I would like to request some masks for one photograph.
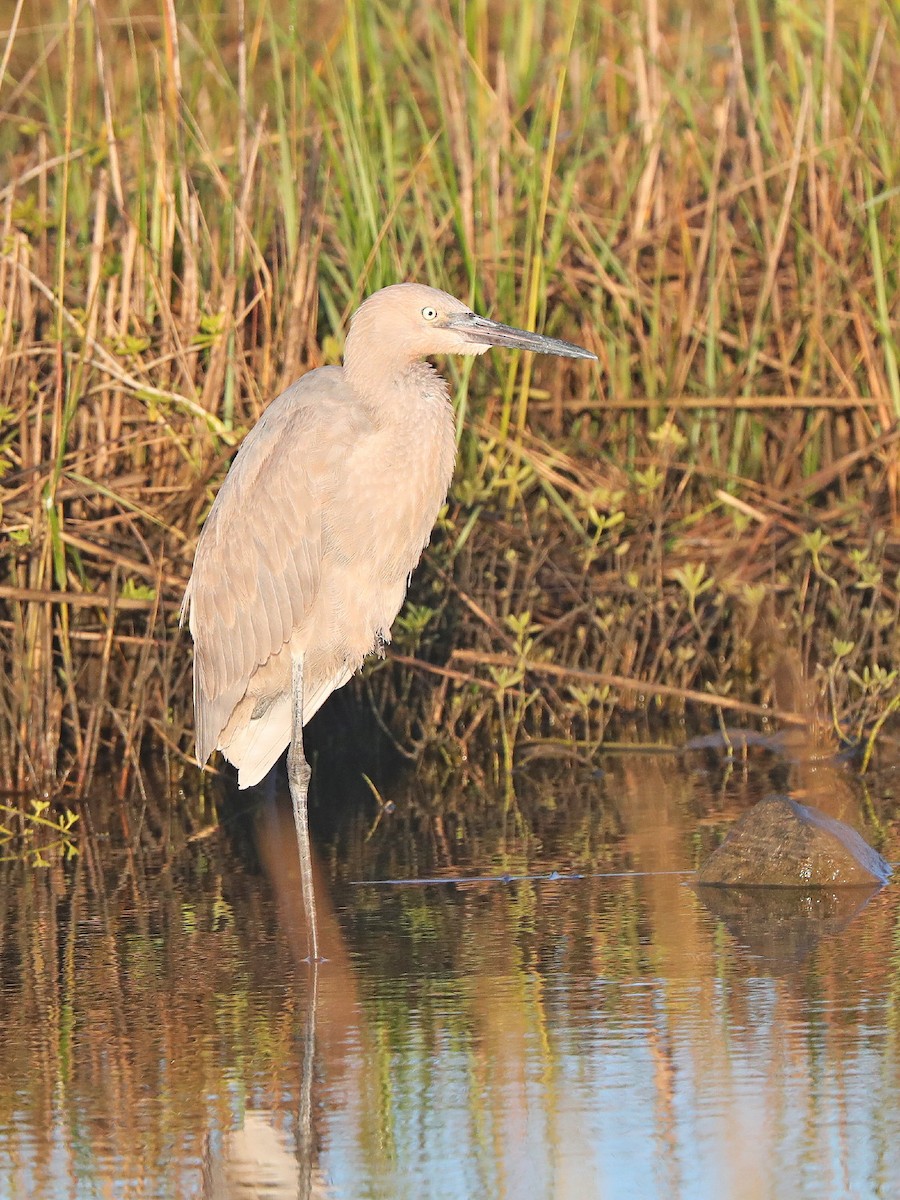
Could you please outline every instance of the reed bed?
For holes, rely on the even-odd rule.
[[[7,789],[85,791],[103,762],[126,791],[150,743],[176,777],[190,756],[190,647],[176,620],[198,530],[235,446],[278,389],[310,367],[339,359],[344,322],[365,293],[407,277],[444,287],[503,320],[581,340],[600,356],[598,368],[498,354],[487,364],[448,364],[458,396],[460,461],[453,492],[386,661],[363,684],[406,742],[440,738],[461,752],[498,723],[506,766],[518,739],[556,733],[598,744],[618,714],[637,705],[780,718],[859,745],[866,761],[900,710],[900,595],[899,16],[881,4],[744,7],[725,16],[628,0],[613,12],[590,3],[389,5],[360,0],[313,10],[282,2],[144,6],[139,16],[98,0],[16,0],[0,19],[0,463],[2,473],[0,778]]]

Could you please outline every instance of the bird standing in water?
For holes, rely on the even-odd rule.
[[[217,748],[237,767],[240,789],[260,782],[288,746],[288,776],[296,826],[311,962],[320,959],[306,806],[310,771],[303,749],[303,727],[332,692],[347,683],[367,655],[383,647],[449,488],[456,454],[455,421],[447,384],[424,358],[437,354],[478,355],[495,345],[588,360],[596,356],[572,343],[505,326],[479,316],[448,293],[409,282],[387,287],[369,297],[351,318],[342,367],[326,366],[311,371],[278,396],[245,438],[218,493],[201,532],[182,609],[194,641],[194,698],[197,760],[203,765]]]

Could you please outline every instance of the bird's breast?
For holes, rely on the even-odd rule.
[[[369,626],[368,634],[374,640],[387,632],[403,601],[409,576],[418,562],[448,491],[455,459],[455,430],[452,410],[445,395],[420,401],[420,411],[401,414],[402,419],[381,422],[353,447],[335,485],[333,500],[323,509],[323,530],[327,558],[333,566],[331,576],[341,595],[332,594],[328,601],[354,611],[360,624]]]
[[[329,414],[320,409],[307,437],[306,456],[320,465],[315,477],[315,502],[319,530],[318,585],[301,622],[295,625],[290,640],[291,652],[305,655],[304,681],[313,710],[327,692],[342,684],[370,653],[390,639],[391,626],[402,605],[409,579],[428,541],[451,480],[455,457],[455,427],[453,412],[441,380],[425,374],[413,394],[396,395],[379,410],[345,402]],[[267,694],[282,687],[287,655],[280,655],[263,690]]]

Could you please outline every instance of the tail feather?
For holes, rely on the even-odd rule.
[[[240,719],[239,710],[234,715],[238,719],[233,730],[228,727],[222,733],[218,745],[227,759],[238,768],[238,787],[243,790],[261,781],[290,744],[292,723],[290,695],[280,695],[258,718]],[[352,675],[352,669],[346,668],[340,675],[320,682],[304,699],[304,726],[319,709],[331,693],[344,685]]]

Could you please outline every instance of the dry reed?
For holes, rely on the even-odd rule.
[[[148,736],[180,773],[189,752],[189,647],[175,620],[199,525],[236,443],[282,384],[339,353],[342,324],[363,293],[399,277],[427,278],[518,324],[537,324],[592,345],[599,371],[511,358],[459,375],[460,468],[449,507],[397,633],[397,666],[374,670],[368,683],[380,706],[409,713],[407,735],[441,726],[461,746],[500,716],[504,747],[549,725],[596,743],[619,708],[665,692],[668,706],[716,694],[749,714],[760,704],[870,748],[900,709],[898,452],[898,170],[900,26],[875,2],[824,19],[787,9],[766,27],[751,2],[749,25],[666,24],[654,4],[618,17],[564,0],[549,8],[403,9],[353,1],[300,32],[275,0],[232,19],[165,3],[155,16],[114,18],[99,1],[17,5],[0,37],[0,152],[0,459],[2,498],[0,777],[8,789],[88,789],[99,762],[112,762],[120,791],[136,778]],[[411,685],[411,659],[442,678],[424,699]]]

